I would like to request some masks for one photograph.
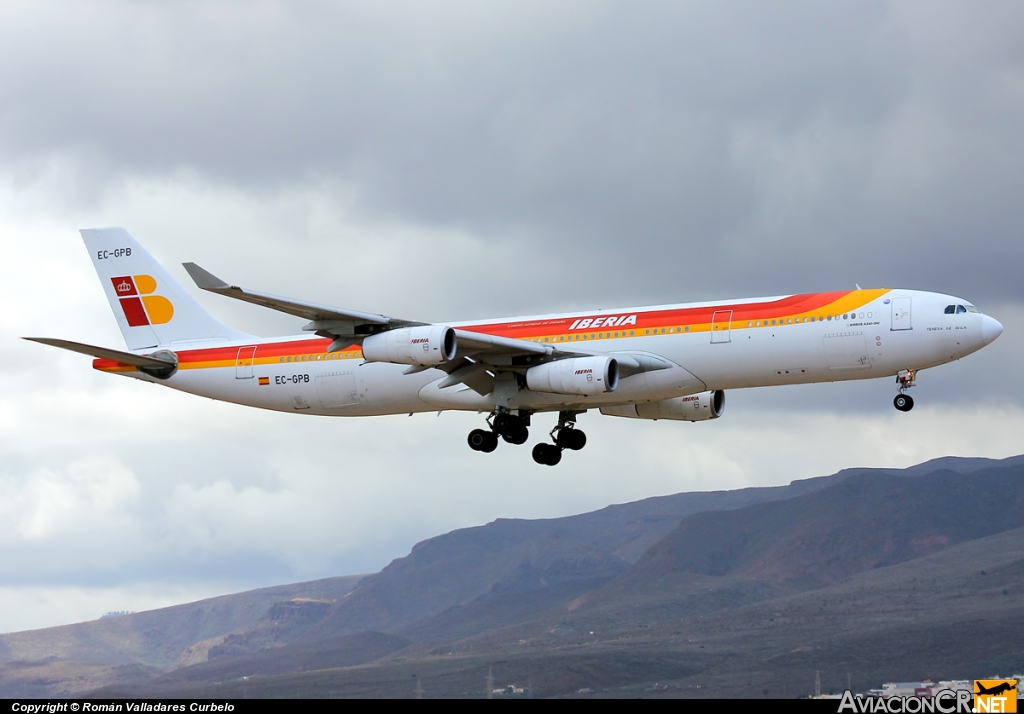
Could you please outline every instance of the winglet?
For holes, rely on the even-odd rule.
[[[232,288],[229,284],[192,262],[187,262],[182,265],[199,288],[209,291],[219,291]]]

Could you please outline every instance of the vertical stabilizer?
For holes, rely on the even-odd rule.
[[[224,340],[247,339],[246,334],[229,327],[215,318],[123,228],[84,229],[80,231],[122,333],[129,349],[136,350],[195,340]]]

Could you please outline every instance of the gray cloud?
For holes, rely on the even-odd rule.
[[[363,211],[426,225],[464,227],[488,241],[515,239],[539,261],[574,267],[558,289],[590,296],[612,289],[623,298],[646,301],[825,289],[856,282],[945,290],[984,300],[1019,300],[1021,191],[1024,49],[1015,32],[1024,11],[1013,5],[851,3],[646,5],[607,3],[549,5],[356,4],[182,4],[117,7],[47,5],[5,20],[0,152],[11,162],[37,162],[59,151],[78,157],[83,184],[96,188],[95,175],[159,174],[185,167],[229,184],[256,188],[294,184],[325,176],[352,188]],[[651,277],[609,288],[604,278],[611,266]]]

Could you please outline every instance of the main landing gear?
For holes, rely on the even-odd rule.
[[[488,453],[496,449],[499,437],[512,444],[519,445],[525,443],[529,436],[528,427],[530,422],[529,415],[519,416],[506,412],[500,412],[491,416],[488,422],[491,430],[476,429],[469,433],[468,444],[473,450]]]
[[[563,449],[580,450],[585,446],[587,440],[584,431],[575,428],[575,419],[577,412],[560,412],[558,424],[550,433],[555,444],[540,443],[535,446],[532,452],[533,459],[539,464],[553,466],[559,464]]]
[[[899,393],[894,399],[894,405],[897,410],[904,412],[908,412],[914,407],[914,401],[912,397],[906,394],[906,390],[915,386],[916,374],[916,370],[901,370],[897,375],[896,380],[899,385]]]
[[[529,436],[530,413],[513,414],[509,412],[497,412],[488,418],[489,429],[475,429],[468,435],[468,444],[473,450],[489,453],[496,449],[500,439],[512,444],[520,445],[526,442]],[[564,411],[559,413],[558,423],[550,433],[554,443],[539,443],[532,450],[533,459],[540,464],[554,466],[560,462],[563,450],[581,450],[586,444],[587,438],[583,431],[575,427],[575,417],[582,412]]]

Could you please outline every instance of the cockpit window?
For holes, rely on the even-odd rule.
[[[956,311],[956,306],[954,305],[947,305],[944,311],[945,314],[954,314]]]
[[[980,314],[980,311],[974,306],[969,304],[965,306],[968,313],[976,313]]]
[[[963,305],[957,305],[957,314],[960,314],[968,312],[967,311],[966,307]]]

